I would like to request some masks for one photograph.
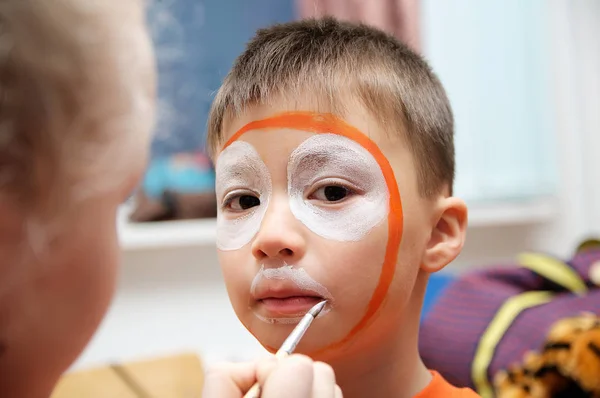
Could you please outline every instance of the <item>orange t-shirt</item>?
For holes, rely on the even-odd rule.
[[[431,371],[432,379],[428,386],[423,390],[417,394],[414,398],[479,398],[481,397],[472,390],[468,388],[458,388],[453,386],[449,383],[438,373],[434,371]]]

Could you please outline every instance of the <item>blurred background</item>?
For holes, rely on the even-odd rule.
[[[189,351],[199,354],[204,363],[255,358],[265,352],[239,323],[230,306],[215,256],[214,177],[211,164],[204,154],[205,124],[211,100],[234,60],[258,27],[326,13],[345,19],[358,20],[384,28],[426,56],[447,89],[456,118],[457,171],[456,194],[466,200],[470,209],[470,224],[465,252],[443,272],[450,274],[510,262],[523,250],[541,251],[568,258],[582,239],[600,234],[600,14],[600,2],[595,0],[400,0],[396,1],[256,0],[150,0],[148,14],[159,63],[159,119],[152,148],[153,154],[144,182],[130,203],[124,206],[118,222],[124,259],[117,296],[102,326],[73,369],[79,369],[115,361],[125,361]]]

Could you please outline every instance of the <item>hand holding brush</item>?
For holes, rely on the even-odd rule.
[[[325,302],[321,302],[312,308],[292,332],[273,358],[256,363],[248,364],[228,364],[207,373],[203,398],[240,398],[245,397],[276,398],[280,397],[291,398],[342,398],[342,393],[335,381],[335,374],[330,366],[321,362],[315,362],[303,355],[293,354],[295,348],[314,319],[324,307]]]

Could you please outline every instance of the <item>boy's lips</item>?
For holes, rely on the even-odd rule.
[[[254,295],[259,312],[269,317],[285,316],[304,316],[310,308],[319,302],[328,298],[322,297],[319,293],[309,290],[305,290],[299,289],[295,286],[288,286],[282,281],[277,281],[281,283],[266,284],[258,288]]]
[[[327,300],[327,305],[320,315],[327,313],[333,304],[333,299],[327,288],[316,281],[303,268],[282,263],[279,267],[274,268],[275,264],[269,264],[270,268],[262,265],[252,282],[250,292],[252,300],[250,306],[256,317],[268,323],[297,323],[314,305],[323,300]]]
[[[266,298],[259,301],[259,305],[265,309],[269,313],[274,315],[293,316],[303,316],[316,304],[323,300],[321,299],[323,298],[307,296],[291,296],[293,297],[277,298]]]

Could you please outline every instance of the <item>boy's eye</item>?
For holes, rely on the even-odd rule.
[[[323,201],[332,202],[336,202],[340,201],[344,199],[351,193],[349,189],[341,186],[332,185],[328,185],[318,189],[311,196],[315,199]]]
[[[235,211],[241,211],[249,209],[260,205],[260,200],[258,197],[250,195],[240,195],[229,200],[227,204],[229,208]]]

